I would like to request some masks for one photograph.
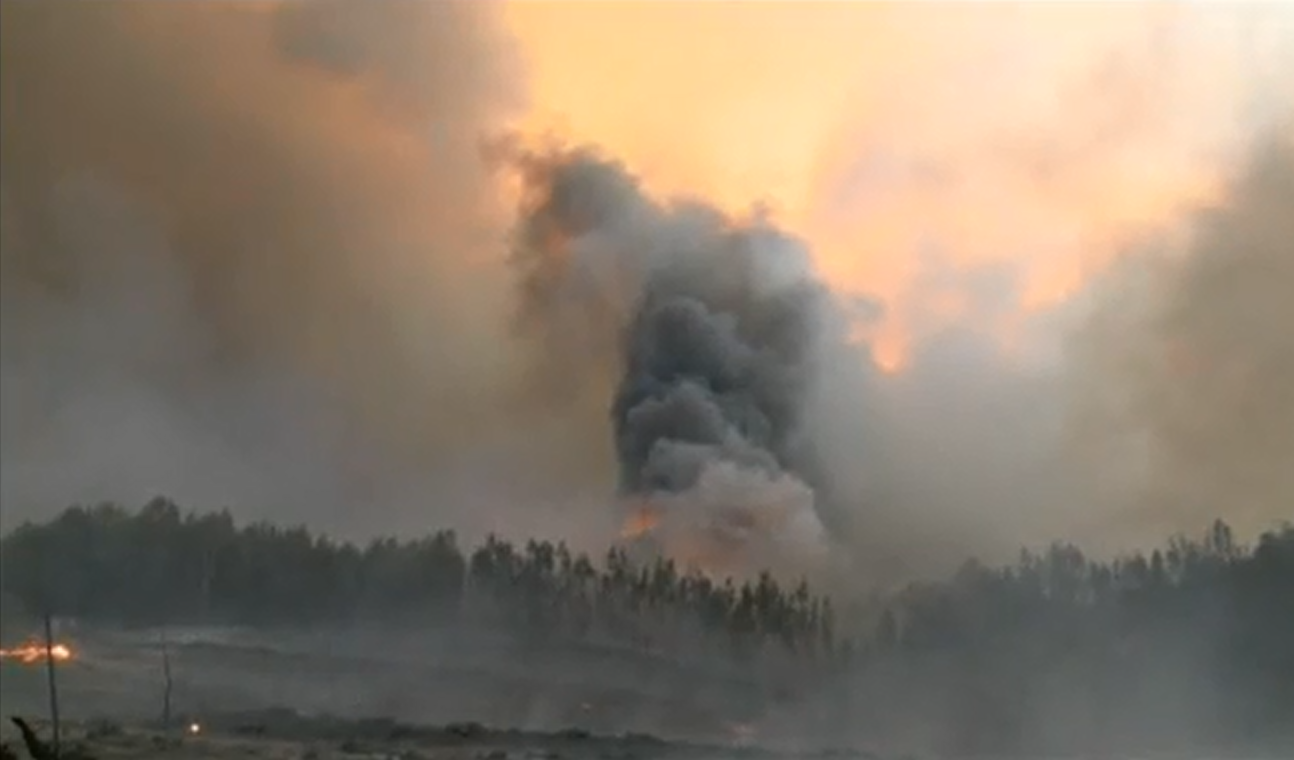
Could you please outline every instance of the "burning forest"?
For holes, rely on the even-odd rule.
[[[524,273],[521,329],[545,325],[541,340],[555,344],[546,356],[569,362],[573,337],[604,348],[607,356],[583,355],[591,366],[600,360],[619,373],[610,410],[621,500],[625,505],[626,533],[661,543],[675,557],[732,571],[743,561],[747,572],[788,564],[803,571],[825,546],[820,489],[811,484],[816,464],[802,417],[824,356],[842,349],[845,335],[831,332],[844,322],[837,305],[815,275],[805,245],[759,217],[743,223],[702,204],[661,205],[650,200],[625,168],[585,150],[522,154],[510,159],[522,171],[524,213],[513,256]]]
[[[1291,471],[1294,454],[1294,247],[1294,15],[1281,8],[931,5],[896,3],[583,4],[325,0],[261,4],[12,1],[0,22],[0,507],[4,696],[27,706],[61,672],[69,713],[152,711],[161,660],[167,729],[245,705],[551,729],[560,723],[798,749],[816,733],[848,745],[945,754],[1294,748],[1291,643]],[[27,639],[39,619],[69,621],[75,638]]]

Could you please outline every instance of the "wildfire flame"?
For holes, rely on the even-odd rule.
[[[63,644],[56,644],[48,648],[43,644],[29,642],[15,648],[0,648],[0,660],[14,660],[23,664],[32,664],[45,661],[48,656],[56,662],[70,661],[74,657],[71,648]]]
[[[717,516],[714,524],[708,527],[697,526],[694,530],[668,530],[665,525],[666,513],[661,505],[643,501],[632,505],[620,531],[620,539],[631,542],[651,536],[660,543],[659,547],[670,557],[684,566],[708,574],[722,575],[730,572],[737,548],[732,535],[732,531],[750,531],[755,529],[758,519],[756,515],[736,510]]]
[[[632,510],[621,530],[621,538],[627,540],[637,539],[650,533],[659,525],[661,517],[659,511],[649,505],[640,505]]]

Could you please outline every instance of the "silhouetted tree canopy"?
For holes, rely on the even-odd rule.
[[[158,498],[134,513],[113,505],[68,509],[46,525],[23,524],[2,540],[3,589],[28,608],[98,622],[133,625],[194,623],[268,625],[365,622],[447,623],[465,618],[522,634],[530,639],[595,637],[650,648],[699,645],[746,655],[771,647],[802,655],[830,651],[833,641],[831,602],[810,593],[806,584],[784,589],[767,573],[750,583],[716,582],[696,573],[683,572],[667,558],[635,564],[623,549],[613,548],[598,562],[559,543],[528,541],[521,548],[493,536],[472,551],[461,548],[453,530],[410,541],[381,538],[362,546],[310,534],[304,527],[283,528],[261,522],[239,527],[228,513],[184,514],[174,503]]]

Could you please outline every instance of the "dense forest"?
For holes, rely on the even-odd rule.
[[[831,653],[834,643],[832,602],[810,593],[805,582],[786,589],[767,573],[752,582],[716,581],[696,573],[684,573],[668,558],[634,563],[624,548],[613,548],[598,562],[559,543],[528,541],[522,548],[492,536],[469,553],[449,530],[411,541],[382,538],[362,547],[311,534],[305,527],[282,528],[262,522],[238,527],[228,512],[184,515],[174,503],[158,498],[134,513],[113,505],[68,509],[48,524],[19,526],[0,543],[3,591],[27,608],[85,620],[125,625],[194,624],[292,625],[367,622],[444,625],[465,620],[515,632],[534,642],[554,638],[595,639],[660,650],[700,647],[744,657],[768,649],[808,656]]]
[[[990,568],[971,561],[947,582],[917,584],[880,603],[865,653],[840,699],[857,727],[864,732],[906,724],[942,746],[968,751],[1087,752],[1203,750],[1294,753],[1294,528],[1287,524],[1264,534],[1251,546],[1240,546],[1228,525],[1216,521],[1197,541],[1176,536],[1163,549],[1104,562],[1093,561],[1073,546],[1057,545],[1040,554],[1024,552],[1014,567]]]
[[[886,735],[932,746],[984,751],[1258,744],[1294,748],[1294,526],[1282,526],[1243,546],[1220,521],[1198,539],[1173,538],[1163,549],[1102,562],[1071,546],[1058,544],[1001,568],[969,562],[949,580],[913,584],[896,592],[834,602],[801,583],[785,585],[766,574],[746,583],[683,572],[668,560],[636,561],[619,547],[595,560],[559,544],[531,541],[520,547],[494,537],[468,551],[450,531],[411,541],[381,539],[362,546],[266,524],[237,525],[228,513],[188,514],[161,498],[134,512],[113,506],[69,509],[47,524],[23,524],[0,543],[3,592],[29,609],[113,624],[205,623],[292,625],[378,621],[419,625],[469,622],[496,626],[537,644],[552,639],[614,642],[670,654],[703,654],[751,664],[768,659],[796,663],[798,708],[828,731],[843,726],[863,736]]]

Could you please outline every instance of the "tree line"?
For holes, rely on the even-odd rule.
[[[1042,553],[1024,552],[1013,566],[989,567],[973,560],[947,581],[912,585],[870,605],[870,633],[856,666],[836,698],[857,731],[875,733],[907,726],[939,752],[1035,752],[1234,751],[1294,752],[1294,528],[1287,524],[1264,533],[1251,545],[1241,545],[1225,522],[1217,521],[1198,538],[1173,537],[1164,548],[1105,561],[1094,561],[1073,545],[1057,544]]]
[[[667,651],[688,647],[746,656],[765,651],[812,657],[829,654],[836,643],[831,600],[812,593],[804,582],[787,587],[766,573],[748,582],[718,581],[681,569],[668,558],[634,561],[623,547],[613,548],[597,561],[560,543],[530,540],[519,546],[491,535],[475,549],[465,550],[452,530],[412,540],[378,539],[362,546],[313,534],[304,527],[285,528],[261,522],[238,526],[227,511],[203,514],[185,513],[169,500],[156,499],[134,513],[116,505],[70,508],[46,524],[21,524],[0,542],[0,581],[3,591],[30,609],[91,621],[129,625],[182,624],[297,625],[358,622],[445,624],[469,621],[515,632],[530,640],[590,639]]]
[[[227,512],[191,514],[160,498],[134,512],[114,506],[69,509],[50,522],[19,526],[0,541],[0,586],[28,609],[110,623],[296,625],[369,621],[488,625],[534,642],[599,641],[682,655],[724,656],[740,663],[787,662],[799,724],[869,742],[884,736],[903,746],[923,745],[935,752],[1113,752],[1241,747],[1294,752],[1294,527],[1284,524],[1243,545],[1220,520],[1195,540],[1177,536],[1155,551],[1097,561],[1070,544],[1057,544],[998,568],[969,560],[954,576],[846,601],[840,608],[804,583],[783,584],[766,573],[748,582],[713,579],[681,570],[667,559],[638,560],[619,547],[596,559],[555,542],[529,541],[519,545],[492,536],[469,551],[450,530],[407,542],[381,538],[362,546],[263,523],[238,526]]]

